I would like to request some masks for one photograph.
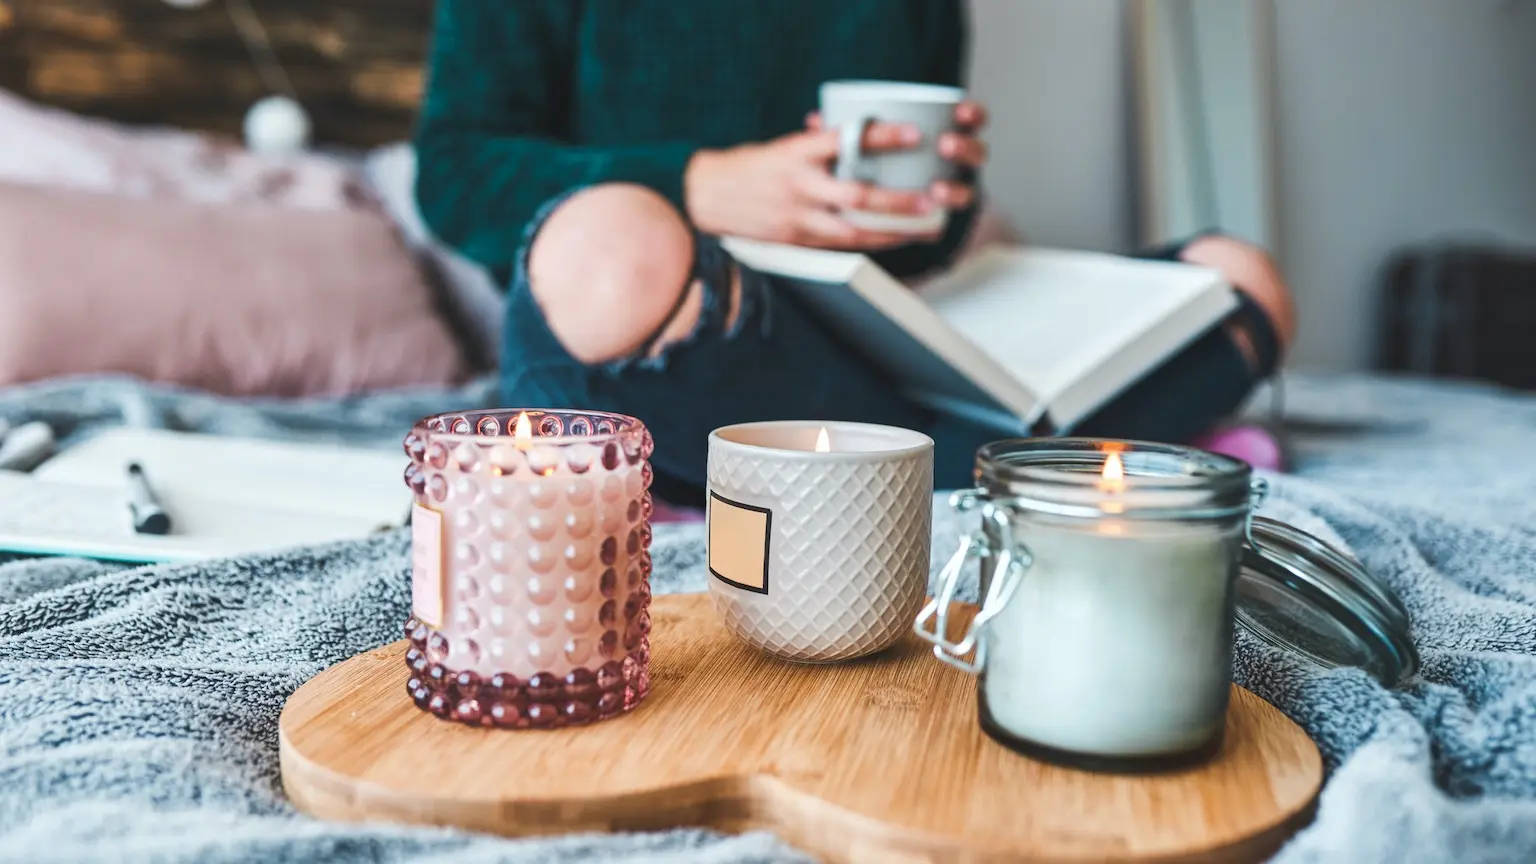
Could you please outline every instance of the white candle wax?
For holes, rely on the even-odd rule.
[[[1012,599],[990,623],[985,634],[986,664],[981,684],[987,708],[995,724],[1008,734],[1058,750],[1114,757],[1156,756],[1191,751],[1219,733],[1227,700],[1232,632],[1231,595],[1239,532],[1238,527],[1105,519],[1071,526],[1025,518],[1015,522],[1016,536],[1034,557]]]

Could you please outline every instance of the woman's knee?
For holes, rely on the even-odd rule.
[[[1181,253],[1183,261],[1217,269],[1239,290],[1252,299],[1266,314],[1274,329],[1282,351],[1290,345],[1294,337],[1296,324],[1294,303],[1288,286],[1273,259],[1260,247],[1222,235],[1209,235],[1192,241]]]
[[[684,291],[689,289],[694,253],[692,233],[676,209],[656,192],[632,184],[603,184],[577,192],[559,206],[541,226],[528,253],[528,273],[531,291],[552,331],[574,358],[586,363],[603,363],[633,354],[667,325],[671,313],[687,314],[688,308],[678,309]]]

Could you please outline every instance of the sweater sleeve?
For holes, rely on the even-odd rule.
[[[943,234],[934,242],[900,247],[871,256],[885,269],[898,277],[913,277],[941,269],[951,263],[969,235],[974,222],[980,201],[979,172],[965,170],[960,178],[977,186],[976,203],[964,210],[952,212]],[[936,47],[930,70],[930,83],[965,87],[965,73],[969,49],[969,24],[963,0],[920,0],[933,10],[936,17],[932,31],[931,43]]]
[[[438,238],[487,267],[502,267],[512,262],[525,225],[545,201],[574,187],[604,182],[631,182],[651,187],[682,208],[683,173],[695,146],[680,142],[605,148],[571,146],[561,140],[567,129],[580,4],[569,0],[438,0],[426,95],[415,139],[418,161],[416,195],[423,220]]]

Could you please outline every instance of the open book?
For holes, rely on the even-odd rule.
[[[28,474],[0,470],[0,550],[30,554],[68,555],[138,562],[175,561],[256,553],[365,536],[379,530],[405,525],[412,497],[400,477],[405,459],[393,450],[375,450],[137,429],[111,430],[67,449]],[[135,534],[127,505],[127,465],[138,462],[172,523],[169,535]]]
[[[918,290],[902,284],[866,256],[728,238],[722,243],[742,264],[778,276],[816,316],[887,373],[908,398],[933,409],[965,418],[1008,434],[1062,434],[1216,324],[1237,306],[1236,295],[1217,271],[1188,264],[1139,260],[1098,253],[1032,248],[990,247]]]

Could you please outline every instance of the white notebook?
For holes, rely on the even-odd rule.
[[[399,452],[147,430],[111,430],[63,451],[28,474],[0,470],[0,550],[23,553],[70,555],[137,562],[177,561],[265,552],[363,536],[405,524],[412,498],[401,477],[405,459]],[[172,522],[171,534],[161,536],[135,534],[127,506],[127,465],[138,461]]]
[[[1062,434],[1220,321],[1236,307],[1236,295],[1216,270],[1181,263],[1139,260],[1099,253],[1034,248],[990,247],[915,291],[901,283],[866,256],[728,238],[723,243],[733,256],[754,269],[778,275],[821,320],[881,368],[913,401],[1013,434]]]

